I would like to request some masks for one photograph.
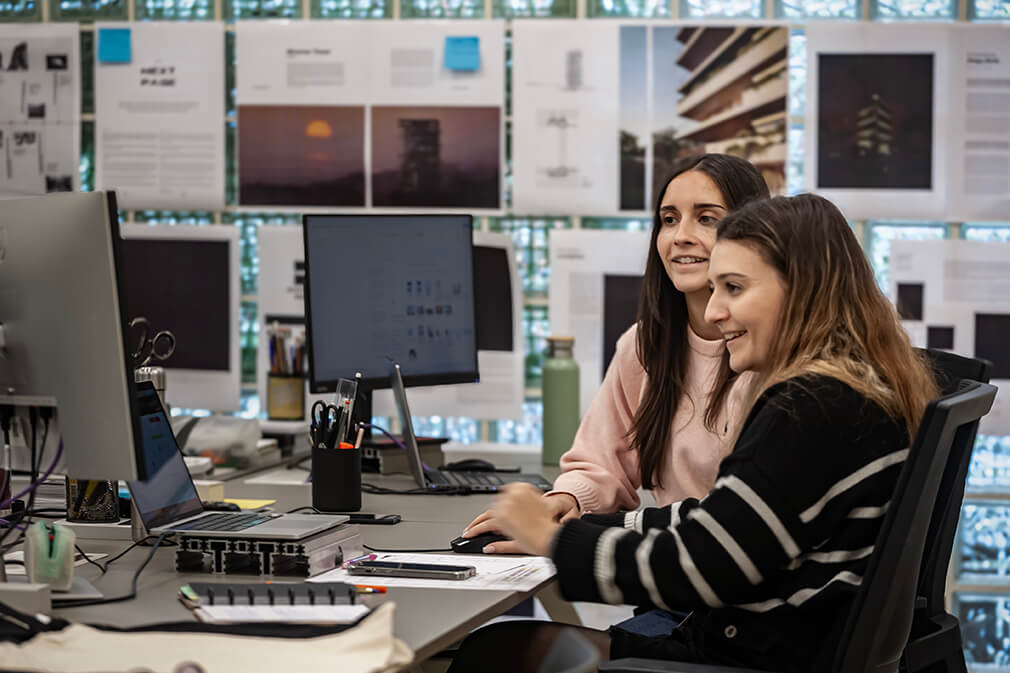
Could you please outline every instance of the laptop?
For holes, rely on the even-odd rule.
[[[128,485],[133,501],[146,528],[151,534],[178,533],[193,537],[233,538],[275,540],[298,540],[331,529],[348,521],[349,517],[342,515],[282,514],[263,512],[206,512],[186,465],[165,411],[151,382],[137,382],[137,405],[141,428],[143,456],[150,478],[145,481],[129,481]]]
[[[403,442],[406,448],[407,460],[412,476],[419,487],[429,490],[437,491],[442,490],[453,493],[462,491],[481,492],[496,492],[507,483],[521,482],[530,483],[544,491],[550,491],[554,486],[540,474],[507,472],[432,470],[422,463],[416,437],[412,426],[410,413],[399,364],[393,363],[391,373],[391,385],[401,425]]]

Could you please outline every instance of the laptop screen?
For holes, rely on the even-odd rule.
[[[391,386],[400,421],[402,439],[406,448],[407,460],[412,475],[417,485],[422,488],[426,488],[427,484],[415,435],[413,429],[404,386],[399,365],[394,363],[391,368]]]
[[[143,458],[149,477],[146,481],[128,481],[129,489],[145,526],[150,530],[203,511],[202,504],[191,478],[157,393],[150,382],[137,383],[137,406],[140,419]]]

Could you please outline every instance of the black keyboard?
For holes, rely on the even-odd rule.
[[[505,483],[499,475],[493,472],[461,471],[445,471],[439,470],[428,472],[436,484],[467,487],[478,486],[499,486]]]
[[[195,530],[206,531],[240,531],[270,520],[279,515],[257,512],[251,513],[219,513],[209,514],[201,517],[169,528],[169,530],[191,531]]]

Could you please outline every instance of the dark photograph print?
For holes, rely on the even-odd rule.
[[[887,189],[932,189],[933,99],[934,58],[932,54],[820,54],[818,76],[818,188]]]
[[[239,203],[245,205],[321,206],[365,206],[364,142],[364,108],[360,106],[238,106],[238,147]]]
[[[499,107],[426,107],[374,106],[372,110],[372,205],[378,207],[412,207],[499,208],[501,193],[501,120]]]

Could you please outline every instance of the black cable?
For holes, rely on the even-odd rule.
[[[40,452],[37,453],[38,416],[38,411],[36,407],[29,407],[30,437],[30,483],[35,483],[38,478],[38,470],[40,466],[41,460]],[[31,512],[33,508],[37,490],[37,488],[30,491],[24,515],[22,520],[27,528],[31,523]]]
[[[53,607],[64,608],[81,607],[94,605],[115,603],[130,600],[136,597],[138,580],[140,575],[152,559],[161,542],[167,535],[172,534],[168,531],[164,531],[158,537],[144,561],[138,568],[131,579],[131,587],[129,593],[124,595],[110,598],[75,600],[64,600],[66,601],[52,600]]]
[[[149,540],[156,536],[149,535],[135,542],[122,551],[104,563],[106,569],[113,563],[135,548],[142,545]]]
[[[93,559],[85,552],[75,543],[75,548],[80,555],[89,563],[97,567],[101,570],[102,574],[105,574],[107,570],[107,566],[103,566]]]
[[[462,486],[457,487],[453,486],[449,486],[444,488],[432,489],[416,487],[411,489],[392,489],[362,482],[361,487],[362,492],[371,494],[384,495],[468,495],[472,492],[468,487]]]
[[[65,517],[67,513],[67,509],[57,508],[37,508],[30,511],[26,510],[25,515],[37,516],[47,518],[56,518]]]
[[[373,552],[392,553],[426,553],[453,552],[452,548],[411,549],[386,549],[374,548],[367,545],[362,545],[363,549]]]
[[[4,473],[3,484],[0,488],[0,502],[8,498],[8,491],[13,495],[13,489],[11,489],[13,465],[11,440],[10,436],[11,424],[14,414],[14,407],[10,405],[0,405],[0,426],[3,432],[4,445],[2,458],[4,463],[0,468]],[[11,531],[16,529],[12,524],[0,536],[0,554],[5,553],[9,547],[4,547],[4,543]],[[11,545],[15,545],[20,541],[20,537]]]

